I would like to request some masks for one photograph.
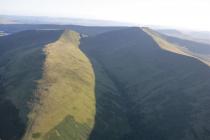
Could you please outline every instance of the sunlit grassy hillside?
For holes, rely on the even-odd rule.
[[[27,116],[30,110],[30,104],[34,99],[34,92],[36,88],[37,84],[37,80],[41,79],[42,75],[42,69],[45,58],[45,55],[42,49],[45,45],[58,39],[62,32],[63,31],[25,31],[13,35],[1,37],[0,40],[0,102],[1,106],[0,113],[0,135],[2,139],[9,140],[19,140],[25,129],[26,123],[28,119]]]
[[[150,29],[146,28],[144,28],[144,31],[148,33],[159,45],[162,49],[172,52],[177,53],[183,55],[189,56],[197,59],[201,61],[210,66],[210,45],[208,44],[198,42],[194,41],[187,40],[173,37],[163,35],[156,32]]]
[[[32,30],[18,33],[0,38],[0,106],[1,104],[0,111],[1,117],[0,136],[5,140],[18,140],[22,139],[27,140],[37,139],[42,140],[76,140],[87,139],[90,132],[94,124],[95,110],[95,96],[94,92],[95,78],[92,66],[87,57],[82,53],[78,47],[80,43],[80,34],[72,31],[50,30]]]
[[[37,98],[39,99],[34,105],[33,111],[29,115],[30,120],[29,121],[27,131],[24,138],[26,140],[36,139],[45,140],[86,140],[92,128],[94,123],[95,109],[95,101],[94,88],[95,82],[94,75],[91,64],[88,59],[78,48],[80,37],[78,33],[71,31],[65,31],[62,35],[59,40],[52,44],[48,44],[44,50],[46,55],[46,59],[44,63],[43,71],[43,75],[42,79],[38,81],[38,88],[36,92]]]

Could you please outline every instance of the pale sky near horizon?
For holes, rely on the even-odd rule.
[[[158,25],[178,28],[182,28],[198,30],[206,30],[210,31],[210,0],[0,0],[0,15],[15,15],[38,16],[63,17],[75,18],[96,19],[119,21],[132,23],[144,25]]]

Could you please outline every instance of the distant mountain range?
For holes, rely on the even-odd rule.
[[[64,18],[56,17],[58,18],[50,17],[26,16],[18,16],[4,15],[0,15],[0,24],[49,24],[66,25],[75,25],[92,26],[134,26],[134,24],[130,23],[120,22],[105,20],[97,20],[91,19],[93,20],[88,19],[72,18]]]
[[[162,32],[153,30],[149,28],[131,27],[109,27],[43,24],[42,25],[28,24],[5,24],[0,26],[0,30],[10,34],[0,37],[0,139],[5,140],[210,140],[210,91],[210,45],[180,36],[178,38],[174,36],[169,36]]]

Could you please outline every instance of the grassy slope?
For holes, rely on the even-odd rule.
[[[42,67],[45,57],[45,56],[42,50],[43,46],[48,43],[56,40],[60,35],[61,31],[27,31],[19,33],[13,35],[1,37],[0,40],[0,97],[0,101],[2,108],[0,112],[1,116],[0,124],[0,137],[3,139],[10,140],[10,139],[14,140],[18,139],[22,134],[24,130],[25,124],[27,120],[27,113],[29,112],[31,99],[33,99],[33,93],[36,87],[36,80],[40,79],[42,75]]]
[[[139,28],[129,28],[124,30],[115,31],[88,38],[82,40],[81,46],[82,50],[86,53],[93,63],[96,61],[100,64],[115,86],[118,91],[119,101],[111,97],[107,96],[108,92],[103,93],[102,91],[96,90],[96,95],[101,95],[102,97],[96,97],[96,122],[90,138],[92,140],[104,139],[104,136],[109,136],[113,135],[117,136],[116,131],[104,131],[104,126],[99,124],[107,121],[106,129],[115,130],[122,130],[117,132],[121,137],[113,137],[108,140],[140,140],[138,139],[145,140],[175,140],[179,139],[188,140],[208,140],[210,137],[209,133],[210,129],[209,121],[210,93],[209,94],[210,71],[209,67],[194,58],[169,52],[161,49],[159,45],[148,35]],[[129,123],[129,125],[121,125],[120,127],[109,120],[115,120],[117,114],[121,113],[125,115],[126,117],[117,118]],[[101,112],[107,114],[106,108],[111,108],[112,115],[110,113],[108,118],[101,116]],[[102,83],[96,82],[96,89],[101,89],[107,87]],[[116,110],[114,105],[108,103],[111,100],[116,102],[114,103],[120,105],[121,110]],[[102,77],[97,75],[98,67],[97,65],[93,65],[96,72],[96,81]],[[102,99],[106,99],[104,103],[100,103]],[[121,100],[124,104],[119,104]],[[104,107],[103,104],[108,104]]]
[[[209,40],[210,34],[208,31],[186,31],[171,29],[167,29],[169,30],[161,29],[163,30],[158,30],[156,31],[167,36],[174,37],[176,38],[185,40],[199,43],[210,44],[210,38]]]
[[[184,55],[190,56],[200,60],[208,65],[210,65],[210,45],[208,44],[201,43],[194,41],[187,40],[173,37],[162,35],[154,31],[145,28],[144,30],[156,40],[157,44],[158,42],[160,46],[164,46],[161,48],[165,49],[169,49],[167,50],[173,52],[178,53]],[[173,46],[173,48],[169,47],[172,46]],[[170,45],[165,45],[168,44]]]
[[[28,126],[27,131],[23,139],[28,140],[36,139],[43,140],[86,140],[93,126],[94,122],[95,109],[94,82],[94,75],[91,64],[84,54],[80,51],[78,47],[80,38],[78,33],[71,31],[65,31],[58,41],[54,43],[47,45],[44,50],[46,55],[46,59],[44,65],[44,73],[42,79],[39,81],[37,93],[39,100],[38,102],[34,104],[34,110],[29,114],[30,120]]]
[[[181,55],[190,56],[192,57],[193,56],[189,54],[184,52],[179,46],[175,46],[177,45],[171,43],[167,41],[162,38],[161,37],[159,34],[152,30],[148,28],[143,28],[143,29],[146,33],[152,37],[153,37],[154,40],[158,43],[160,48],[167,51],[179,54]]]
[[[197,57],[202,60],[207,62],[209,65],[210,61],[210,44],[200,43],[192,41],[190,41],[182,39],[166,36],[164,36],[164,37],[167,41],[177,45],[181,47],[181,48],[185,48],[183,49],[188,51],[187,52],[191,53],[192,55]]]
[[[27,102],[31,99],[29,99],[33,93],[33,89],[35,89],[36,84],[36,80],[40,79],[42,74],[42,66],[45,56],[42,50],[42,47],[52,41],[56,40],[62,31],[52,32],[27,31],[6,37],[1,38],[0,43],[1,48],[0,49],[1,61],[1,74],[4,78],[5,97],[13,102],[21,111],[27,108]]]

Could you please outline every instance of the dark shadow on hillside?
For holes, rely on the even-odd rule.
[[[25,125],[21,120],[19,116],[19,112],[17,108],[9,101],[0,101],[0,111],[1,115],[0,120],[1,118],[0,125],[1,123],[0,130],[0,138],[3,140],[19,140],[21,136],[22,136],[25,129]]]
[[[96,103],[96,108],[95,125],[90,135],[89,140],[176,140],[180,139],[187,140],[209,140],[210,134],[205,132],[210,130],[209,120],[210,112],[208,108],[210,108],[210,89],[209,85],[210,81],[210,68],[201,62],[193,58],[188,57],[161,50],[159,46],[155,43],[151,37],[138,28],[128,28],[128,29],[106,33],[95,37],[83,38],[81,41],[81,48],[91,61],[94,69],[96,81],[95,89]]]
[[[18,121],[20,120],[19,113],[15,106],[9,101],[7,100],[3,100],[2,97],[5,92],[4,85],[3,87],[4,80],[2,76],[0,74],[0,115],[1,113],[0,120],[0,139],[5,140],[3,139],[15,140],[21,136],[24,130],[25,126],[22,122]]]
[[[56,41],[60,36],[63,31],[26,31],[12,35],[0,38],[0,140],[20,140],[23,135],[26,128],[27,119],[27,115],[31,109],[29,103],[33,103],[36,99],[33,95],[37,87],[37,80],[40,80],[42,78],[43,70],[43,66],[45,59],[45,55],[43,51],[43,47],[48,43]]]

